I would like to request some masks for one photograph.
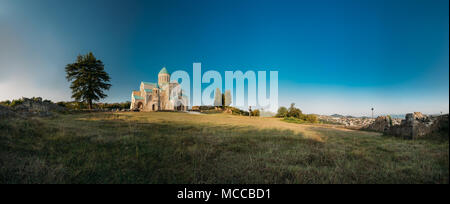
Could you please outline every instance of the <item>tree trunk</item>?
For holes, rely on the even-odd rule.
[[[88,102],[88,109],[91,110],[92,110],[92,100],[89,99]]]

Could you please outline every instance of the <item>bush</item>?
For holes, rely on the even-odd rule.
[[[1,101],[0,104],[6,106],[10,106],[11,102],[12,101],[7,100],[5,101]]]
[[[260,116],[260,110],[257,109],[255,110],[252,111],[252,116]]]
[[[288,111],[286,107],[281,106],[281,108],[280,106],[277,112],[276,117],[280,117],[282,118],[287,116]]]
[[[131,102],[127,101],[128,102],[118,103],[110,103],[112,104],[106,103],[99,103],[93,104],[93,107],[97,109],[129,109],[131,105]]]
[[[25,101],[22,99],[15,99],[17,100],[13,100],[10,105],[12,107],[18,106],[19,105],[23,103]]]
[[[116,103],[96,103],[92,104],[93,109],[104,109],[108,110],[115,109],[129,109],[131,105],[131,102],[127,101],[128,102]],[[56,104],[62,107],[63,107],[74,110],[78,110],[87,109],[88,107],[86,103],[82,102],[73,101],[71,102],[57,102]]]
[[[31,100],[35,102],[42,102],[42,97],[32,97]]]
[[[392,127],[393,125],[392,117],[389,115],[387,115],[387,117],[389,121],[390,126]]]
[[[241,110],[237,108],[231,107],[232,114],[234,115],[238,115],[249,116],[249,112]]]
[[[312,114],[308,114],[307,116],[306,114],[306,121],[310,122],[311,123],[317,123],[318,121],[318,117],[316,115]]]
[[[58,106],[65,107],[66,107],[66,103],[64,102],[58,102],[56,103]]]
[[[296,108],[294,103],[292,103],[289,109],[284,108],[286,107],[281,107],[278,109],[276,117],[284,117],[284,120],[282,121],[297,123],[318,123],[319,121],[317,115],[313,114],[303,114],[301,110],[297,108]]]
[[[58,105],[72,110],[76,110],[87,109],[87,105],[86,104],[82,102],[73,101],[71,102],[59,102],[57,103]]]
[[[299,109],[295,107],[295,103],[292,103],[289,109],[288,110],[287,115],[285,116],[289,117],[293,117],[296,118],[301,119],[302,115],[302,111]]]

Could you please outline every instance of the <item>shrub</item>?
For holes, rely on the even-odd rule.
[[[7,100],[5,101],[1,101],[0,104],[6,106],[10,106],[11,102],[12,101]]]
[[[288,122],[301,123],[318,123],[319,121],[317,115],[313,114],[303,114],[301,110],[300,109],[295,107],[295,103],[291,103],[291,105],[288,110],[284,107],[280,107],[277,112],[276,117],[284,117],[284,120],[282,120]]]
[[[127,101],[128,102],[118,103],[99,103],[93,104],[93,107],[97,109],[129,109],[131,105],[131,102]]]
[[[125,102],[119,103],[96,103],[92,104],[92,107],[95,109],[129,109],[131,104],[130,100]],[[57,102],[56,104],[62,107],[68,108],[69,109],[76,110],[87,109],[87,104],[83,102],[71,101],[73,102]]]
[[[58,106],[65,107],[66,107],[66,103],[64,102],[58,102],[56,103]]]
[[[392,117],[389,115],[387,115],[387,117],[389,121],[390,126],[392,127],[393,125]]]
[[[260,116],[260,110],[257,109],[255,110],[252,111],[252,116]]]
[[[41,102],[42,101],[42,97],[32,97],[31,100],[35,102]]]
[[[86,104],[82,102],[73,101],[71,102],[58,102],[57,104],[60,106],[65,107],[69,109],[76,110],[86,109],[87,108]]]
[[[290,117],[292,117],[296,118],[301,119],[302,113],[303,112],[299,109],[295,107],[295,103],[292,103],[289,109],[288,110],[287,115],[285,116]]]
[[[240,115],[249,116],[249,112],[241,110],[237,108],[231,107],[232,114],[235,115]]]
[[[307,116],[306,114],[306,121],[310,122],[311,123],[317,123],[318,121],[318,117],[316,115],[312,114],[308,114]]]
[[[287,108],[282,106],[280,107],[279,108],[277,112],[276,117],[286,117],[288,112]]]
[[[15,99],[17,100],[13,100],[10,105],[11,107],[15,107],[23,103],[25,101],[22,99]]]

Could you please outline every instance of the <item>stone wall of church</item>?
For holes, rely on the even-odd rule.
[[[177,107],[175,107],[174,102],[170,100],[170,92],[178,83],[170,83],[170,75],[164,67],[158,75],[158,85],[151,83],[141,82],[140,91],[134,91],[132,95],[132,100],[131,109],[137,109],[139,102],[143,103],[143,107],[142,107],[141,111],[147,111],[170,110],[176,110]],[[134,98],[133,95],[140,96],[144,98],[144,100]],[[187,110],[187,107],[183,106],[182,110]],[[150,89],[153,91],[146,91],[146,89]]]

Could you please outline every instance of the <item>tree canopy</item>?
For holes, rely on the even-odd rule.
[[[109,82],[110,78],[107,72],[105,72],[103,62],[95,57],[91,51],[87,55],[79,55],[75,63],[69,64],[65,67],[67,80],[71,82],[72,96],[76,101],[82,101],[87,102],[89,109],[92,109],[92,101],[97,101],[108,96],[104,92],[104,90],[108,90],[112,86]]]
[[[288,112],[287,108],[282,106],[280,107],[279,108],[277,112],[276,117],[286,117]]]
[[[295,107],[295,103],[291,103],[290,109],[289,107],[287,114],[287,117],[292,117],[299,118],[303,115],[301,110]]]

